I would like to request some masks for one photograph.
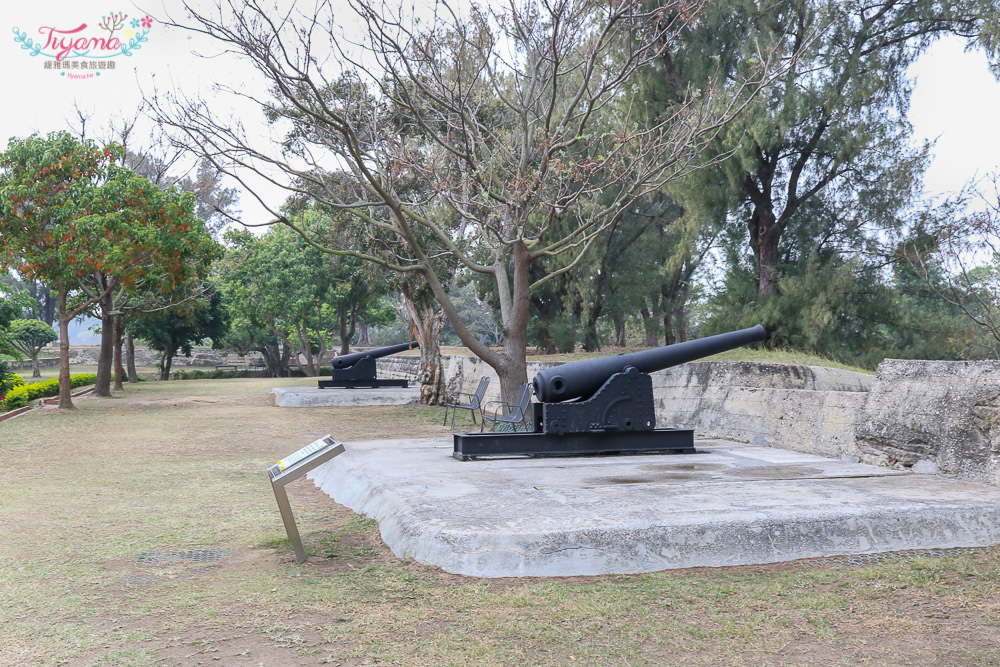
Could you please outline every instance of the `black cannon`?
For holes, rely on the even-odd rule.
[[[419,347],[417,340],[412,342],[390,346],[334,357],[332,361],[332,380],[319,380],[319,388],[398,387],[408,387],[408,381],[404,379],[377,379],[376,359]]]
[[[528,433],[500,433],[456,434],[454,438],[454,457],[463,460],[483,456],[526,455],[574,455],[611,453],[694,452],[693,431],[686,429],[656,429],[652,387],[650,373],[763,340],[766,335],[764,327],[758,326],[640,352],[569,363],[540,371],[533,380],[534,393],[539,402],[533,404],[534,429]]]

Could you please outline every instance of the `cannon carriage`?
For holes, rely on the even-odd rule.
[[[537,402],[532,404],[533,430],[527,433],[454,434],[454,457],[463,461],[479,457],[521,455],[535,456],[646,453],[694,453],[693,431],[689,429],[656,428],[655,411],[650,373],[765,340],[765,328],[758,326],[644,351],[569,363],[540,371],[532,382]]]
[[[368,388],[391,387],[408,387],[408,381],[404,379],[377,379],[376,359],[419,347],[417,340],[412,342],[389,346],[334,357],[332,361],[332,378],[328,380],[322,380],[318,382],[319,388]]]

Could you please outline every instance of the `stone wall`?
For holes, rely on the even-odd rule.
[[[397,354],[376,359],[377,377],[384,379],[407,379],[412,383],[417,381],[420,359],[419,355],[405,355]],[[325,365],[329,365],[329,361],[327,361]]]
[[[876,381],[865,404],[859,414],[856,441],[863,461],[880,465],[910,468],[919,472],[936,472],[968,480],[1000,485],[1000,362],[983,361],[965,362],[886,360],[879,365]]]
[[[224,364],[245,364],[245,359],[239,357],[236,353],[222,354],[218,351],[207,347],[194,347],[189,358],[180,353],[172,360],[172,368],[183,367],[213,367]],[[99,355],[99,348],[95,346],[75,347],[70,349],[70,365],[97,365]],[[135,350],[135,357],[136,365],[140,367],[154,367],[159,365],[160,353],[143,346],[137,346]],[[27,365],[30,369],[30,360]],[[54,364],[58,365],[57,359]]]
[[[693,362],[652,374],[655,407],[658,425],[693,429],[700,438],[718,438],[795,450],[831,457],[858,456],[854,441],[854,420],[865,401],[874,377],[868,374],[820,367],[742,362]]]
[[[33,363],[29,358],[21,361],[9,361],[10,368],[14,371],[31,371],[33,368]],[[39,360],[39,368],[54,368],[59,366],[59,358],[41,357]]]

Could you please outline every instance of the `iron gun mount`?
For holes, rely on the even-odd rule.
[[[408,387],[408,381],[404,379],[377,379],[376,359],[419,347],[417,340],[412,342],[390,346],[334,357],[332,361],[332,380],[319,380],[319,388],[398,387]]]
[[[532,381],[537,402],[532,404],[534,423],[532,432],[461,434],[454,435],[454,457],[463,460],[484,456],[530,455],[534,456],[644,453],[694,453],[693,431],[686,429],[656,429],[651,373],[763,340],[767,337],[764,328],[759,326],[644,351],[564,364],[540,371]]]

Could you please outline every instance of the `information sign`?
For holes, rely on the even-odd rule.
[[[305,554],[284,486],[345,451],[344,446],[336,441],[328,434],[278,461],[275,465],[270,466],[267,470],[286,531],[295,552],[297,561],[301,562],[305,560]]]

